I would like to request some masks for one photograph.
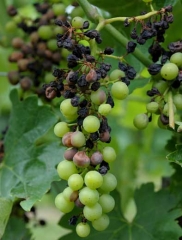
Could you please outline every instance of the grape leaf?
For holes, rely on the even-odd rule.
[[[7,225],[7,227],[4,235],[2,239],[3,240],[14,240],[15,238],[17,239],[26,240],[30,240],[31,238],[30,232],[29,231],[26,227],[25,221],[24,223],[23,220],[16,217],[11,217]]]
[[[0,198],[0,214],[1,212],[0,217],[0,240],[2,236],[3,236],[5,228],[6,228],[6,225],[9,218],[10,212],[11,214],[12,205],[12,201],[2,198]]]
[[[172,210],[176,203],[176,199],[168,190],[164,189],[158,192],[154,192],[152,183],[151,184],[143,185],[140,189],[135,192],[135,198],[137,209],[137,214],[133,222],[129,223],[124,219],[120,210],[120,198],[117,192],[114,193],[114,197],[116,201],[116,205],[114,210],[109,214],[110,218],[110,224],[109,228],[102,232],[98,232],[92,229],[91,234],[86,238],[89,240],[102,239],[119,240],[123,239],[128,240],[134,239],[135,240],[139,240],[143,239],[148,240],[172,240],[178,240],[181,235],[182,237],[182,230],[175,219],[181,215],[181,211],[177,209],[176,210]],[[60,240],[69,240],[73,239],[76,240],[80,239],[76,234],[74,230],[73,232],[60,238]],[[68,226],[68,216],[65,214],[59,223],[65,227]]]
[[[48,106],[37,106],[37,97],[33,96],[28,98],[23,101],[19,101],[17,91],[13,90],[10,96],[13,105],[12,112],[9,124],[9,128],[5,138],[5,157],[0,169],[0,181],[1,185],[0,192],[0,196],[13,201],[16,198],[22,198],[21,206],[27,211],[29,211],[34,203],[42,198],[42,197],[49,189],[52,182],[59,179],[55,167],[61,159],[62,150],[59,145],[59,142],[47,143],[37,146],[36,141],[50,129],[56,122],[56,118]]]
[[[167,159],[171,162],[174,162],[180,165],[181,167],[182,165],[182,145],[180,144],[181,145],[177,145],[176,148],[177,150],[167,155]]]
[[[174,6],[177,2],[179,0],[158,0],[154,1],[155,3],[158,8],[162,8],[162,7],[170,5]]]

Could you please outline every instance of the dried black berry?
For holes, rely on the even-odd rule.
[[[69,219],[68,223],[69,221],[69,225],[76,225],[78,220],[78,216],[73,216]]]
[[[126,49],[128,54],[129,53],[130,53],[134,52],[135,48],[136,48],[137,44],[131,41],[130,40],[127,44]]]
[[[114,49],[109,47],[106,47],[104,51],[104,54],[110,55],[114,53]]]
[[[161,68],[162,68],[162,64],[158,64],[154,63],[155,64],[151,64],[148,69],[148,70],[151,75],[155,75],[160,72]]]

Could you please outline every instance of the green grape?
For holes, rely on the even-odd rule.
[[[145,129],[147,127],[149,120],[148,121],[148,116],[145,114],[144,113],[136,115],[133,121],[134,126],[138,129],[141,130]]]
[[[166,116],[169,116],[169,105],[170,104],[166,103],[163,108],[163,109],[162,113]],[[173,103],[173,112],[176,113],[176,107]]]
[[[39,37],[43,39],[43,40],[47,40],[51,38],[53,34],[51,27],[47,25],[43,25],[39,27],[38,32]]]
[[[61,193],[57,195],[55,199],[55,205],[61,212],[66,213],[67,213],[72,211],[74,207],[74,202],[71,202],[65,199],[63,195],[63,193]]]
[[[73,147],[77,147],[77,148],[81,147],[85,145],[86,141],[85,137],[83,133],[79,131],[74,132],[71,136],[71,143]]]
[[[73,107],[71,103],[71,99],[66,99],[62,101],[60,105],[60,110],[64,116],[69,117],[69,116],[72,117],[76,115],[77,115],[77,111],[78,109],[77,107]]]
[[[54,11],[55,16],[64,15],[66,10],[66,6],[65,5],[61,3],[56,3],[58,4],[53,4],[52,7],[53,13]]]
[[[92,225],[94,229],[98,231],[102,231],[104,230],[109,226],[110,220],[108,216],[109,215],[104,214],[102,215],[101,216],[101,217],[93,221],[92,220]]]
[[[62,160],[64,161],[62,161],[58,164],[57,169],[58,175],[59,175],[61,179],[68,180],[69,177],[73,174],[78,173],[78,171],[75,165],[72,161]]]
[[[168,87],[168,82],[161,80],[159,81],[155,83],[154,83],[153,87],[157,88],[160,93],[163,94],[166,90]]]
[[[62,193],[63,193],[63,197],[68,201],[70,201],[71,197],[71,196],[74,192],[73,189],[69,188],[71,187],[66,187]]]
[[[44,79],[46,83],[50,83],[53,79],[53,77],[52,73],[47,72],[44,78]]]
[[[80,17],[84,17],[85,14],[81,6],[76,6],[78,7],[75,7],[72,11],[70,15],[71,15],[72,19],[75,17],[80,16]]]
[[[77,28],[82,28],[83,27],[84,19],[80,17],[76,16],[78,17],[75,17],[73,18],[71,24],[72,22],[72,27]]]
[[[125,99],[128,95],[129,94],[129,90],[126,84],[122,82],[116,82],[112,85],[111,89],[111,93],[114,98],[121,100]]]
[[[94,204],[96,205],[90,206],[85,206],[83,210],[83,213],[86,219],[90,220],[88,221],[93,221],[101,217],[102,213],[102,208],[99,203]]]
[[[86,47],[90,47],[90,43],[86,40],[80,40],[78,43]]]
[[[111,147],[105,147],[102,152],[103,157],[104,161],[105,161],[109,163],[113,162],[116,158],[116,154],[115,150]]]
[[[100,190],[101,190],[106,193],[109,192],[113,191],[116,187],[117,185],[117,180],[115,176],[111,173],[108,173],[104,175],[103,178],[103,183],[99,189]]]
[[[15,32],[17,30],[17,26],[15,22],[14,21],[11,21],[7,22],[5,26],[5,30],[9,33]]]
[[[146,107],[147,111],[150,113],[156,113],[159,108],[159,104],[156,102],[151,102],[147,104]]]
[[[57,43],[56,39],[50,39],[47,43],[47,45],[48,49],[52,51],[56,51],[58,49],[57,44]]]
[[[98,111],[101,115],[106,116],[111,112],[111,108],[112,109],[110,104],[101,104],[98,109]]]
[[[170,62],[175,64],[179,67],[182,67],[182,53],[181,52],[177,52],[173,54],[170,58]]]
[[[70,131],[70,128],[69,128],[67,123],[65,122],[58,122],[54,127],[54,134],[58,137],[63,137],[66,133]]]
[[[98,202],[99,198],[99,194],[97,190],[91,189],[87,187],[84,187],[84,188],[80,190],[79,194],[79,198],[82,204],[86,205],[87,206],[92,206],[96,204]]]
[[[86,186],[92,189],[94,189],[98,188],[102,185],[103,181],[103,179],[102,175],[98,172],[94,170],[87,172],[84,179]]]
[[[173,102],[178,110],[182,110],[182,94],[177,94],[173,96]]]
[[[85,131],[89,133],[93,133],[97,131],[98,131],[98,130],[100,126],[100,122],[99,120],[96,116],[90,115],[86,117],[83,122],[83,127]]]
[[[172,80],[176,78],[178,74],[179,70],[176,64],[172,63],[165,63],[161,69],[161,71],[160,72],[162,77],[167,80]]]
[[[106,100],[106,94],[104,90],[100,89],[96,90],[98,91],[93,91],[91,94],[91,100],[94,104],[99,105],[105,102]]]
[[[110,78],[110,81],[119,80],[124,77],[125,77],[125,74],[122,70],[116,69],[112,71],[109,78]]]
[[[79,237],[87,237],[90,233],[90,227],[88,223],[81,222],[77,224],[76,228],[76,232]]]
[[[68,186],[75,191],[80,189],[82,188],[84,183],[83,178],[80,174],[74,174],[70,176],[68,180]]]
[[[102,194],[99,199],[99,201],[98,201],[102,208],[103,213],[107,213],[113,210],[115,205],[115,201],[113,197],[111,195],[107,194]]]

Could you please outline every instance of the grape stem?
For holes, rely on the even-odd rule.
[[[174,113],[173,103],[172,94],[170,91],[168,94],[168,98],[169,112],[169,125],[173,130],[175,128]]]
[[[98,13],[97,8],[92,5],[86,0],[77,0],[77,1],[84,11],[88,18],[88,19],[94,23],[98,23],[98,25],[95,29],[99,31],[103,28],[105,28],[108,33],[113,37],[122,45],[123,45],[125,48],[129,40],[120,33],[116,28],[109,24],[116,21],[126,21],[127,18],[129,22],[143,20],[148,18],[159,13],[160,12],[164,11],[162,8],[161,11],[153,11],[148,13],[144,15],[139,16],[130,18],[124,17],[119,17],[107,19],[105,19]],[[136,47],[135,51],[133,53],[134,56],[147,67],[151,64],[152,64],[152,61],[148,58]]]

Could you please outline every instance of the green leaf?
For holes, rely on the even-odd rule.
[[[130,239],[139,240],[143,239],[148,240],[178,240],[181,235],[182,237],[182,230],[175,220],[176,218],[180,216],[181,212],[180,210],[172,210],[176,203],[175,197],[167,190],[162,190],[158,192],[154,192],[152,183],[151,184],[143,185],[140,189],[135,192],[135,199],[137,207],[137,214],[133,222],[129,223],[124,219],[120,210],[120,199],[119,195],[116,191],[114,195],[116,202],[115,210],[111,212],[110,217],[110,224],[109,228],[102,232],[98,232],[94,230],[92,230],[90,235],[86,238],[89,240],[101,239],[120,240],[132,240]],[[73,239],[76,240],[81,239],[73,232],[59,239],[64,240],[69,240]],[[64,221],[64,227],[68,219],[64,216],[62,221]]]
[[[21,206],[27,211],[29,211],[35,202],[41,199],[44,194],[48,191],[52,182],[59,179],[55,167],[61,160],[62,150],[57,141],[53,143],[48,143],[38,146],[36,145],[36,141],[50,129],[56,122],[56,118],[48,106],[37,106],[37,97],[33,96],[28,98],[23,101],[19,101],[17,93],[15,89],[10,95],[13,107],[8,130],[5,140],[5,156],[0,171],[0,179],[1,183],[0,196],[13,200],[16,198],[21,198],[25,200],[21,202]]]
[[[181,167],[182,165],[182,146],[181,144],[176,146],[177,150],[167,155],[167,158],[170,162],[174,162],[180,165]]]
[[[179,0],[158,0],[154,1],[154,2],[158,8],[162,8],[162,7],[170,5],[174,6],[178,1]]]
[[[3,240],[12,240],[16,239],[21,240],[30,240],[31,238],[30,232],[29,231],[26,227],[25,221],[24,223],[23,220],[16,217],[11,217],[9,221],[7,226],[6,231],[2,239]]]
[[[10,212],[11,214],[12,205],[12,201],[2,198],[0,198],[0,214],[1,212],[0,217],[0,239],[3,236],[5,228],[6,228],[6,225],[9,218]]]

